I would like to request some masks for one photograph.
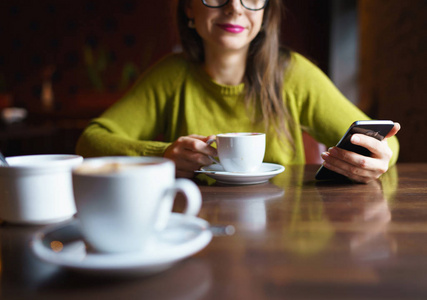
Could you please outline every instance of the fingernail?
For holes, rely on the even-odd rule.
[[[332,147],[328,149],[329,153],[333,154],[334,155],[338,154],[337,153],[337,151],[335,147]]]
[[[357,144],[360,140],[360,138],[356,135],[352,135],[351,140],[352,143]]]
[[[322,152],[321,155],[322,158],[326,158],[329,157],[329,153],[327,152]]]

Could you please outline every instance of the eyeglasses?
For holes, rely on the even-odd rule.
[[[268,0],[240,0],[242,6],[249,10],[254,11],[256,11],[261,10],[265,8],[268,2]],[[229,0],[202,0],[203,4],[208,7],[213,8],[219,8],[224,6],[229,3]]]

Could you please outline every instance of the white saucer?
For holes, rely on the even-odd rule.
[[[217,180],[218,182],[226,184],[233,184],[244,185],[257,184],[261,183],[266,182],[271,178],[283,172],[286,169],[282,165],[270,163],[263,163],[258,171],[251,173],[229,172],[225,171],[220,164],[214,164],[207,166],[202,167],[201,170],[195,171],[197,173],[205,174]]]
[[[209,228],[209,223],[202,219],[177,213],[173,213],[170,218],[167,227],[146,251],[116,254],[89,252],[79,229],[78,219],[61,226],[50,227],[40,230],[34,235],[32,243],[32,251],[43,261],[73,270],[102,275],[150,275],[160,272],[169,268],[174,264],[196,253],[205,247],[212,240],[212,234]]]

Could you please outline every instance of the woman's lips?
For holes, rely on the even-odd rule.
[[[241,33],[245,28],[241,26],[237,25],[229,24],[218,24],[219,27],[228,32],[233,33]]]

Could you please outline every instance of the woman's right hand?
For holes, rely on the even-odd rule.
[[[180,137],[166,149],[163,156],[174,161],[176,165],[176,176],[181,177],[190,178],[194,177],[194,171],[199,169],[202,166],[208,165],[212,163],[211,159],[207,156],[217,156],[217,152],[216,149],[206,143],[210,139],[215,138],[215,136],[210,136],[191,135]]]

